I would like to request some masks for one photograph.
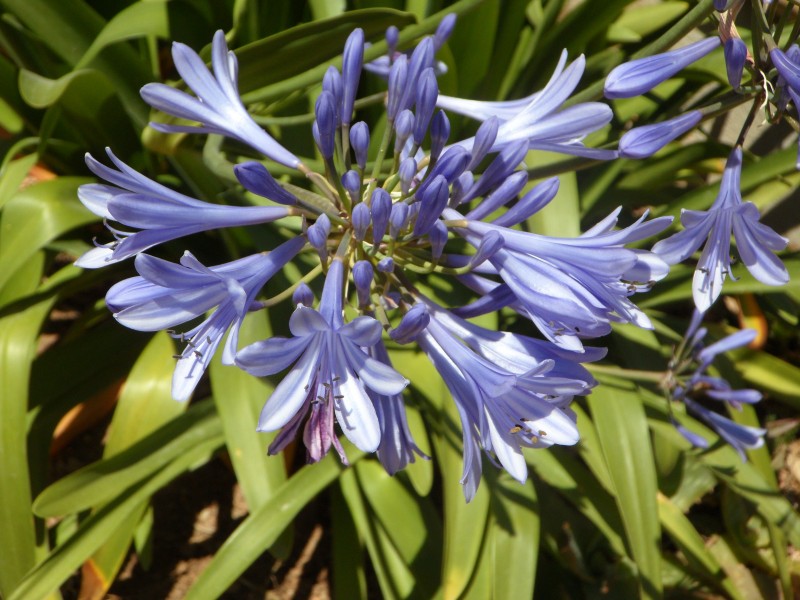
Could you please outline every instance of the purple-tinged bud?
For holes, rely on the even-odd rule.
[[[389,232],[391,237],[396,239],[398,235],[406,226],[409,216],[409,208],[407,204],[403,202],[399,202],[392,205],[389,222]]]
[[[374,273],[373,268],[370,262],[365,260],[360,260],[353,265],[352,274],[358,298],[359,306],[364,307],[369,306],[370,302],[370,294]]]
[[[405,90],[408,71],[408,62],[405,55],[401,55],[394,62],[389,73],[388,83],[387,104],[386,112],[388,121],[393,122],[398,114]]]
[[[419,334],[427,327],[430,321],[430,317],[426,305],[422,303],[417,303],[411,307],[407,313],[402,317],[396,328],[389,330],[388,334],[394,341],[400,344],[406,344],[414,341]]]
[[[392,25],[387,28],[385,35],[386,40],[389,54],[393,54],[396,50],[398,44],[399,38],[399,31],[397,27]]]
[[[521,140],[509,145],[501,151],[489,165],[478,180],[470,189],[461,201],[463,203],[482,195],[506,179],[517,167],[524,159],[528,150],[528,140]]]
[[[456,13],[450,13],[444,17],[438,26],[434,36],[433,42],[435,50],[438,51],[450,37],[454,29],[456,22]]]
[[[411,157],[407,157],[401,162],[398,170],[398,174],[401,186],[402,195],[408,195],[413,180],[417,173],[417,164],[415,159]]]
[[[740,87],[744,68],[747,58],[748,51],[746,43],[740,38],[731,38],[724,44],[724,54],[728,80],[731,86],[736,90]]]
[[[360,192],[361,188],[361,176],[356,170],[350,170],[345,172],[341,179],[342,185],[347,192],[351,199],[353,204],[357,204],[361,200],[361,196]]]
[[[330,92],[323,91],[318,98],[315,105],[315,110],[318,139],[316,139],[320,152],[325,159],[330,159],[334,156],[335,134],[337,124],[335,99]]]
[[[364,42],[364,31],[357,27],[350,35],[345,43],[342,67],[342,80],[343,86],[341,120],[342,124],[350,125],[361,72],[363,64]]]
[[[474,269],[484,262],[489,259],[498,251],[503,247],[504,241],[502,235],[493,229],[483,236],[475,254],[470,260],[469,266]]]
[[[441,215],[447,204],[449,194],[449,190],[447,180],[442,175],[438,175],[426,189],[423,194],[416,194],[419,201],[419,212],[413,230],[413,234],[418,237],[425,235],[431,228]]]
[[[547,205],[557,194],[559,187],[559,178],[553,177],[538,184],[530,190],[510,209],[505,213],[491,222],[494,224],[505,227],[511,227],[524,221]]]
[[[408,70],[407,81],[413,83],[418,81],[423,71],[434,66],[434,56],[435,52],[432,39],[430,38],[424,38],[417,46],[414,50],[409,61]],[[406,85],[404,89],[399,108],[400,110],[410,108],[415,98],[416,85]]]
[[[490,151],[495,142],[500,122],[496,116],[492,116],[481,123],[476,133],[471,153],[472,157],[467,167],[467,170],[473,171]]]
[[[435,110],[438,93],[438,84],[434,72],[432,68],[428,68],[422,74],[417,83],[416,90],[416,108],[415,121],[413,133],[414,140],[417,145],[420,145],[424,139],[427,132],[428,126]]]
[[[684,68],[708,54],[719,46],[720,42],[719,37],[711,37],[669,52],[631,61],[618,66],[606,77],[604,92],[606,98],[613,99],[634,97],[645,93],[675,75]]]
[[[283,205],[295,205],[298,199],[279,185],[266,168],[265,166],[257,162],[248,162],[234,166],[234,172],[238,180],[244,188],[253,193]]]
[[[729,8],[736,0],[714,0],[714,8],[719,12],[723,12]]]
[[[442,109],[433,116],[430,129],[431,138],[430,155],[430,159],[433,161],[438,159],[450,135],[450,122],[445,112]]]
[[[619,145],[620,156],[624,158],[640,159],[649,157],[661,149],[667,144],[696,126],[702,118],[702,113],[698,111],[692,111],[669,120],[632,129],[624,134],[620,140]]]
[[[386,257],[378,262],[376,266],[377,270],[384,273],[389,273],[393,272],[394,268],[394,260],[390,257]]]
[[[359,121],[353,125],[350,131],[350,145],[354,151],[357,163],[362,172],[366,169],[366,163],[370,140],[370,133],[369,128],[365,122]]]
[[[796,93],[800,93],[800,66],[790,59],[784,52],[777,48],[770,51],[770,57],[779,74],[784,80],[789,87],[793,89]]]
[[[315,248],[322,255],[326,255],[326,243],[330,232],[331,224],[329,218],[323,213],[317,218],[316,222],[308,227],[306,234],[308,240],[311,246]]]
[[[386,231],[389,221],[392,208],[392,201],[388,192],[381,188],[377,188],[372,193],[370,200],[370,206],[373,228],[373,243],[377,245],[382,239]]]
[[[461,204],[463,199],[474,184],[474,174],[470,171],[465,171],[453,182],[452,187],[449,205],[450,208],[455,208]]]
[[[352,211],[351,222],[356,240],[360,242],[364,240],[368,229],[370,225],[370,208],[365,203],[361,202],[356,204]]]
[[[481,201],[475,209],[466,215],[466,219],[476,220],[480,220],[486,217],[518,195],[528,182],[528,176],[526,171],[516,171],[506,178],[505,181]]]
[[[396,155],[401,152],[413,130],[415,120],[413,113],[409,110],[405,108],[397,117],[394,124],[396,137],[394,149]]]
[[[438,175],[444,176],[447,181],[448,185],[454,182],[464,171],[469,160],[470,156],[469,152],[461,146],[452,146],[445,152],[430,171],[427,177],[418,187],[416,193],[419,194],[424,194],[425,189],[429,186],[434,178]]]
[[[441,256],[448,239],[448,232],[447,228],[441,220],[437,220],[428,233],[429,237],[432,259],[437,262]]]
[[[338,69],[330,65],[323,77],[322,85],[322,89],[332,94],[336,111],[337,122],[337,126],[341,124],[341,119],[340,110],[342,99],[343,87],[341,75]]]
[[[313,306],[314,300],[314,294],[308,285],[304,281],[299,284],[293,293],[292,298],[293,303],[297,306],[298,304],[309,307]]]

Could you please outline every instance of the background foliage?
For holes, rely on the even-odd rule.
[[[450,68],[439,84],[444,94],[490,99],[518,98],[544,86],[563,47],[588,59],[581,100],[598,96],[605,73],[628,57],[664,49],[698,26],[711,31],[711,1],[555,0],[268,0],[0,0],[0,484],[0,597],[18,600],[76,595],[78,570],[82,598],[103,598],[133,550],[145,570],[161,536],[154,528],[153,496],[181,476],[221,457],[239,485],[250,511],[220,547],[187,594],[191,598],[215,598],[227,591],[264,552],[284,561],[306,542],[294,534],[297,517],[322,519],[330,546],[329,589],[338,598],[449,598],[664,597],[791,598],[798,588],[800,452],[795,441],[800,393],[797,322],[800,302],[800,258],[784,255],[793,280],[781,289],[766,288],[747,275],[725,286],[729,297],[710,313],[720,335],[738,322],[762,331],[761,347],[730,355],[720,368],[731,382],[760,388],[767,399],[734,416],[748,425],[767,422],[771,437],[746,463],[702,425],[687,418],[690,427],[715,442],[708,451],[693,451],[671,425],[657,382],[637,381],[629,370],[663,371],[691,313],[690,267],[680,267],[640,301],[657,324],[654,332],[621,327],[607,340],[612,353],[595,373],[603,384],[576,405],[583,439],[577,447],[528,453],[532,476],[524,486],[489,466],[475,500],[466,505],[461,494],[461,436],[446,389],[422,355],[396,347],[392,359],[400,372],[415,374],[408,399],[412,433],[431,458],[391,478],[376,461],[347,448],[354,467],[345,470],[331,455],[316,466],[301,466],[298,457],[265,457],[270,436],[254,432],[258,412],[273,385],[217,363],[189,406],[170,399],[173,343],[169,336],[134,333],[116,324],[101,300],[108,286],[133,272],[131,263],[85,272],[70,264],[103,228],[76,200],[76,187],[88,181],[84,152],[101,155],[106,145],[135,168],[197,197],[222,203],[238,194],[229,170],[239,148],[221,148],[219,139],[159,134],[145,127],[150,116],[137,91],[146,82],[174,79],[169,39],[203,49],[221,27],[239,56],[241,91],[261,124],[314,165],[309,129],[319,80],[328,64],[337,64],[346,35],[357,25],[374,44],[367,58],[384,53],[383,32],[392,23],[402,29],[401,46],[431,32],[445,12],[459,12],[457,31],[439,56]],[[531,152],[532,177],[561,173],[560,196],[528,225],[551,235],[575,234],[621,203],[631,215],[650,205],[658,215],[711,205],[730,142],[724,114],[684,144],[674,144],[649,161],[593,164]],[[772,125],[754,144],[741,180],[745,197],[770,212],[766,220],[783,235],[798,225],[796,152],[789,129]],[[616,121],[591,142],[614,142],[634,118],[658,120],[727,86],[721,53],[715,53],[648,97],[615,102]],[[192,253],[219,263],[271,244],[269,232],[235,230],[193,237]],[[251,316],[243,329],[243,344],[284,330],[289,309]],[[76,448],[86,430],[105,432],[86,460]],[[492,317],[522,332],[527,327],[502,314]],[[288,267],[273,289],[298,275]],[[321,497],[325,509],[309,513],[308,506]],[[467,133],[469,124],[455,119],[453,128]],[[457,292],[442,288],[434,293],[451,299]],[[363,93],[380,90],[376,82],[366,82]]]

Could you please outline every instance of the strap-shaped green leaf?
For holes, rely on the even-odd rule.
[[[639,571],[640,591],[643,598],[660,598],[662,593],[661,573],[660,530],[656,497],[658,490],[648,427],[643,406],[635,391],[635,386],[624,381],[611,380],[604,378],[601,385],[594,389],[588,400],[614,490],[632,557],[636,562]]]
[[[306,466],[293,476],[271,496],[269,500],[243,522],[226,541],[189,591],[187,600],[216,599],[274,542],[285,528],[289,526],[296,515],[314,497],[337,478],[342,472],[343,468],[337,457],[330,455],[315,465]],[[349,462],[354,463],[363,455],[353,448],[348,453]]]
[[[41,516],[59,516],[97,506],[114,499],[121,491],[151,476],[186,453],[205,439],[218,439],[221,435],[221,426],[211,400],[206,400],[191,406],[186,413],[171,421],[132,446],[111,457],[89,465],[52,484],[39,495],[34,504],[34,512]]]

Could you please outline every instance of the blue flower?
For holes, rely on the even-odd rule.
[[[96,215],[142,230],[138,232],[127,232],[108,227],[118,240],[109,244],[99,246],[85,253],[75,264],[84,268],[97,268],[123,260],[156,245],[195,233],[219,228],[267,223],[296,213],[295,209],[287,207],[237,207],[210,204],[181,194],[145,177],[118,159],[111,151],[106,150],[117,170],[106,167],[87,154],[86,163],[92,172],[114,185],[98,184],[86,184],[79,187],[78,196],[82,203]]]
[[[142,331],[155,331],[172,328],[201,316],[216,307],[215,312],[199,324],[178,337],[187,344],[178,359],[173,378],[172,393],[176,400],[187,400],[195,388],[226,332],[232,329],[223,351],[223,364],[233,364],[238,343],[238,330],[245,315],[253,304],[256,295],[269,279],[299,252],[306,242],[303,238],[298,237],[283,244],[270,253],[251,256],[228,263],[208,268],[204,266],[190,253],[184,253],[180,266],[142,253],[136,257],[135,266],[140,275],[117,283],[108,292],[106,302],[119,322],[130,328]]]
[[[369,356],[363,349],[375,346],[380,339],[382,331],[380,323],[372,317],[361,316],[344,325],[342,313],[343,262],[337,257],[330,265],[318,311],[304,306],[298,306],[290,319],[289,328],[295,338],[274,337],[248,346],[236,355],[236,364],[255,376],[269,376],[292,367],[268,399],[259,418],[258,431],[272,431],[288,425],[296,427],[301,414],[312,411],[306,426],[306,443],[310,459],[315,461],[324,456],[334,439],[332,416],[322,417],[334,414],[343,432],[354,445],[366,452],[376,452],[381,440],[380,422],[368,390],[380,395],[390,397],[401,393],[409,382],[388,365]],[[318,441],[320,446],[309,446],[308,439]]]
[[[782,262],[772,253],[786,247],[787,240],[759,221],[759,211],[753,203],[742,201],[740,184],[742,153],[738,146],[730,153],[721,182],[719,195],[708,211],[685,210],[680,214],[684,230],[654,245],[653,250],[669,264],[679,263],[687,259],[705,242],[693,279],[693,294],[696,307],[703,313],[715,302],[721,292],[725,277],[731,275],[730,238],[733,233],[741,260],[756,279],[768,285],[784,285],[788,280],[788,273]]]
[[[587,394],[595,380],[575,361],[599,358],[603,353],[582,356],[570,353],[561,354],[549,350],[544,343],[523,336],[486,330],[462,320],[423,297],[431,313],[431,319],[426,329],[418,335],[417,341],[444,380],[456,404],[461,419],[464,450],[464,468],[462,482],[467,502],[472,499],[479,483],[482,470],[479,447],[494,455],[505,470],[522,483],[527,477],[527,467],[521,449],[525,447],[542,448],[554,445],[574,445],[579,438],[574,415],[567,407],[575,394]]]
[[[735,409],[741,410],[741,404],[755,404],[763,398],[758,391],[750,389],[734,390],[728,382],[719,377],[708,375],[707,371],[716,356],[728,351],[748,345],[756,338],[756,331],[751,329],[741,330],[727,336],[708,346],[702,345],[707,331],[699,327],[702,317],[701,311],[696,311],[684,337],[685,342],[681,345],[682,355],[677,357],[673,364],[684,364],[691,361],[695,366],[688,378],[681,377],[682,373],[672,373],[672,380],[674,384],[671,392],[673,400],[683,402],[689,411],[704,421],[738,452],[742,460],[746,460],[745,450],[762,447],[766,430],[739,424],[700,403],[699,399],[704,397],[713,401],[725,403]],[[694,446],[708,448],[708,441],[700,435],[690,431],[673,420],[678,431]]]
[[[242,102],[238,90],[238,66],[236,56],[228,50],[224,34],[221,30],[216,32],[212,46],[212,65],[214,71],[212,75],[199,55],[187,46],[177,42],[173,44],[172,55],[177,70],[188,87],[196,94],[197,98],[170,86],[159,83],[146,84],[141,90],[141,96],[150,105],[166,114],[193,121],[198,121],[201,125],[173,125],[154,122],[150,124],[156,130],[169,133],[176,132],[215,133],[233,138],[255,149],[275,161],[288,167],[299,168],[301,164],[299,159],[275,140],[253,121]]]
[[[669,225],[671,218],[660,218],[645,222],[645,216],[624,230],[612,231],[619,209],[593,228],[576,239],[555,238],[509,229],[497,225],[466,219],[451,208],[443,212],[456,233],[478,249],[483,237],[492,232],[500,236],[504,245],[489,258],[494,271],[503,281],[522,310],[549,340],[562,347],[577,351],[582,351],[581,337],[598,337],[609,333],[611,321],[631,322],[641,327],[652,328],[646,315],[629,300],[629,296],[650,286],[668,273],[668,266],[655,255],[646,251],[626,249],[625,244],[644,239],[661,231]]]
[[[367,392],[372,400],[378,418],[381,440],[376,452],[379,460],[389,474],[393,475],[415,461],[415,454],[428,461],[429,457],[415,444],[408,425],[403,397],[401,393],[384,395],[367,388]],[[391,362],[387,351],[382,341],[380,341],[368,349],[371,357],[391,368]]]
[[[524,99],[499,102],[488,102],[463,99],[440,95],[437,100],[437,106],[482,121],[495,117],[501,122],[491,151],[497,152],[518,141],[527,141],[530,149],[543,150],[604,160],[615,158],[617,151],[587,148],[581,142],[589,134],[600,129],[609,123],[613,115],[612,110],[606,104],[594,102],[582,103],[565,108],[561,107],[577,86],[585,68],[585,59],[582,55],[565,69],[567,54],[564,50],[554,73],[544,89]],[[457,143],[471,151],[476,138],[470,138]]]

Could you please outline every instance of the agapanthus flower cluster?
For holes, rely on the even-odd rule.
[[[482,450],[521,482],[528,475],[522,449],[575,444],[579,437],[570,403],[597,384],[583,364],[603,358],[605,350],[584,343],[609,333],[613,322],[653,327],[632,299],[666,276],[674,256],[638,248],[638,243],[664,231],[673,219],[643,217],[618,230],[619,209],[577,238],[556,238],[515,227],[554,200],[559,179],[530,182],[525,163],[530,148],[605,160],[617,157],[617,150],[586,147],[585,138],[611,121],[611,107],[598,101],[564,105],[578,85],[586,63],[581,55],[569,64],[564,52],[548,85],[526,99],[504,102],[482,102],[439,95],[437,76],[446,69],[435,57],[456,24],[449,16],[434,34],[406,52],[397,51],[397,29],[387,30],[388,54],[371,63],[364,63],[365,34],[357,28],[345,43],[341,70],[330,66],[317,90],[311,131],[320,159],[303,161],[253,121],[237,92],[237,61],[220,31],[213,39],[211,71],[194,51],[179,43],[173,44],[173,60],[189,91],[158,83],[145,85],[141,93],[147,103],[170,116],[198,124],[152,123],[159,131],[214,133],[247,145],[266,159],[235,164],[232,171],[243,189],[261,198],[257,206],[213,204],[185,196],[138,173],[109,152],[112,168],[87,156],[88,167],[106,183],[81,186],[80,201],[106,221],[114,240],[97,246],[77,261],[84,268],[97,268],[133,257],[139,276],[120,282],[108,292],[107,305],[123,325],[145,331],[166,329],[186,346],[176,357],[172,394],[181,401],[190,398],[218,347],[223,344],[222,361],[256,375],[282,377],[260,413],[259,431],[279,431],[268,451],[279,452],[301,432],[309,462],[317,462],[333,448],[347,461],[336,427],[360,450],[375,453],[391,474],[424,455],[415,444],[406,419],[403,392],[414,376],[394,369],[385,344],[417,344],[442,377],[460,416],[464,442],[463,488],[470,500],[481,478]],[[206,267],[188,251],[177,265],[145,253],[153,247],[192,234],[226,227],[251,227],[299,217],[303,229],[279,245],[231,262]],[[778,249],[778,238],[753,221],[753,208],[725,201],[691,235],[695,249],[710,228],[715,249],[732,226],[744,261],[750,269],[766,260],[760,248]],[[240,348],[237,335],[248,312],[268,309],[283,297],[294,305],[287,333]],[[365,75],[385,78],[385,126],[374,131],[354,110],[360,81]],[[467,319],[505,308],[532,322],[543,339],[481,328]],[[449,277],[475,299],[464,306],[446,307],[423,291],[430,275]],[[266,284],[299,255],[318,264],[292,287],[265,301]],[[621,145],[623,155],[634,156],[676,137],[643,128],[636,139]],[[478,120],[474,136],[453,140],[447,110]],[[719,251],[710,252],[702,267],[714,275],[703,289],[709,299],[720,291]],[[302,190],[272,177],[270,161],[292,169],[309,184]],[[688,58],[670,58],[647,68],[674,75]],[[641,74],[620,74],[613,89],[635,82],[633,93],[644,92]],[[692,58],[717,46],[715,41],[683,53]],[[681,132],[697,124],[694,114],[676,125]],[[689,228],[703,219],[691,214],[683,222]],[[779,278],[776,259],[769,256],[774,281]],[[731,180],[724,193],[735,197]]]
[[[670,366],[669,376],[665,383],[672,400],[682,402],[690,412],[708,424],[715,432],[738,452],[742,460],[746,460],[745,450],[760,448],[763,444],[766,430],[737,423],[717,410],[712,410],[709,405],[720,407],[727,406],[740,410],[743,404],[756,404],[763,396],[755,389],[735,389],[722,377],[710,374],[708,371],[716,357],[728,351],[747,346],[755,339],[757,332],[752,329],[740,330],[709,345],[703,345],[708,331],[701,326],[703,313],[695,311],[689,326]],[[673,423],[680,433],[696,447],[706,448],[710,445],[705,438],[691,431],[673,419]]]
[[[682,211],[681,218],[684,230],[656,244],[652,250],[671,265],[687,260],[703,245],[703,251],[697,263],[693,284],[693,296],[697,309],[704,312],[718,299],[726,277],[735,278],[731,270],[730,237],[734,237],[740,258],[752,275],[762,283],[778,286],[788,282],[788,271],[773,253],[785,248],[788,241],[760,221],[759,211],[753,203],[743,202],[740,186],[742,163],[742,145],[753,118],[745,122],[737,144],[727,160],[717,199],[708,211]],[[723,44],[728,81],[735,92],[745,94],[741,84],[744,71],[748,69],[759,76],[751,117],[759,110],[772,104],[777,108],[779,117],[791,101],[797,109],[800,90],[800,49],[793,43],[785,54],[773,41],[769,56],[778,73],[774,83],[770,83],[766,75],[772,65],[758,65],[736,30],[734,22],[743,4],[741,0],[716,1],[714,7],[722,13],[719,17],[719,34],[667,52],[628,62],[614,69],[605,80],[605,96],[611,99],[632,97],[647,93]],[[665,145],[694,128],[712,110],[694,109],[662,122],[634,128],[623,135],[619,144],[620,157],[628,158],[645,158],[662,149]]]

